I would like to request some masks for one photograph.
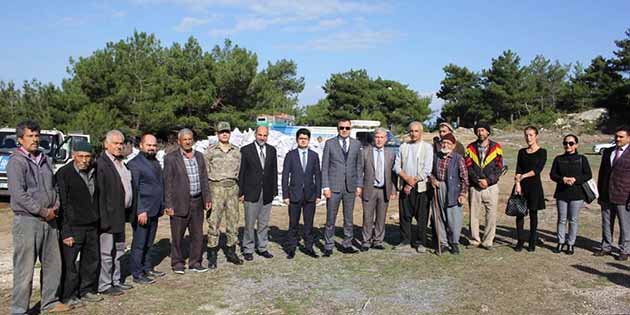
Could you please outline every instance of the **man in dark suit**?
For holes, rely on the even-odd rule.
[[[184,274],[184,262],[181,245],[187,228],[191,239],[188,267],[191,272],[205,272],[209,269],[202,267],[203,243],[203,231],[204,209],[210,210],[212,205],[208,186],[207,167],[202,153],[193,150],[193,132],[189,129],[183,129],[178,132],[178,149],[166,155],[164,160],[165,200],[165,213],[170,216],[171,236],[171,266],[175,274]]]
[[[384,249],[383,243],[385,232],[385,224],[387,209],[389,204],[389,200],[396,197],[395,181],[397,177],[393,172],[393,167],[395,159],[394,153],[384,148],[387,138],[387,130],[383,128],[377,128],[374,132],[374,146],[367,146],[362,152],[361,157],[363,160],[363,189],[362,193],[363,215],[363,239],[361,247],[361,251],[367,251],[371,247],[381,250]]]
[[[157,150],[157,138],[151,134],[143,134],[140,140],[140,153],[133,158],[127,165],[132,174],[132,179],[135,195],[134,201],[132,226],[133,230],[133,237],[131,249],[131,270],[134,282],[142,284],[149,284],[154,282],[156,277],[164,277],[165,273],[154,270],[148,253],[155,239],[159,217],[163,214],[164,188],[162,169],[156,158]]]
[[[353,211],[355,198],[361,195],[363,182],[362,173],[361,145],[360,141],[350,137],[351,129],[351,120],[343,119],[338,121],[338,136],[327,140],[324,147],[322,161],[322,182],[324,195],[327,199],[327,209],[325,235],[324,257],[331,257],[334,244],[335,223],[340,204],[343,200],[343,221],[344,239],[342,243],[342,253],[354,253],[358,251],[352,247],[353,233]]]
[[[95,302],[102,300],[100,296],[96,295],[96,286],[98,282],[99,256],[98,248],[99,244],[98,231],[99,214],[98,209],[98,199],[95,182],[95,171],[92,161],[92,146],[86,142],[77,142],[73,144],[72,162],[67,164],[56,173],[56,178],[61,202],[60,215],[62,226],[61,232],[63,264],[64,268],[62,284],[60,291],[62,301],[67,305],[74,306],[84,301]],[[78,257],[80,257],[80,263],[76,263]]]
[[[296,132],[296,137],[298,148],[290,151],[286,154],[283,165],[282,180],[282,189],[284,202],[288,204],[289,216],[289,226],[287,242],[286,246],[288,259],[293,259],[298,242],[298,228],[301,211],[303,213],[304,231],[304,253],[314,258],[320,257],[313,251],[313,235],[312,231],[316,205],[319,201],[321,189],[321,174],[318,154],[308,148],[311,134],[309,130],[305,128],[301,128]]]
[[[252,143],[241,148],[241,155],[239,175],[239,191],[240,201],[244,202],[245,216],[245,226],[242,245],[244,260],[252,261],[256,236],[258,239],[258,246],[256,247],[258,254],[266,258],[273,258],[272,254],[267,250],[269,222],[273,199],[278,193],[278,177],[276,149],[267,143],[269,129],[265,126],[258,126],[255,131],[256,140]],[[256,235],[254,231],[254,226],[257,222]]]
[[[630,127],[622,126],[616,130],[615,137],[615,146],[604,151],[600,167],[598,179],[599,202],[602,208],[602,237],[603,235],[601,250],[595,253],[596,256],[603,256],[612,253],[612,239],[615,215],[619,217],[619,223],[621,231],[620,242],[621,253],[616,259],[626,261],[630,252],[630,179],[627,175],[630,170],[630,154],[628,149],[630,146]]]
[[[129,219],[127,209],[131,209],[133,198],[132,177],[131,173],[123,162],[124,157],[122,151],[125,136],[118,130],[111,130],[106,135],[104,144],[106,149],[97,160],[97,167],[96,186],[99,193],[100,235],[100,249],[101,267],[99,279],[98,291],[103,294],[118,295],[124,290],[132,289],[132,286],[121,282],[121,271],[120,262],[125,250],[125,222]]]

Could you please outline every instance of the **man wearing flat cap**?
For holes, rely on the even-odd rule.
[[[498,182],[503,170],[503,152],[500,144],[490,140],[491,128],[489,124],[481,122],[475,126],[474,131],[478,139],[467,146],[465,158],[466,164],[468,170],[470,186],[470,199],[469,203],[470,213],[470,229],[471,235],[470,246],[480,246],[485,249],[491,250],[496,232],[496,221],[499,192]],[[480,238],[479,225],[479,219],[478,217],[481,212],[485,212],[486,223],[483,238]]]
[[[99,238],[98,231],[99,215],[97,190],[95,183],[95,169],[92,162],[92,146],[86,142],[74,142],[72,153],[72,162],[67,164],[56,173],[56,177],[60,199],[60,218],[62,223],[61,234],[64,272],[60,291],[60,297],[65,304],[75,306],[84,302],[94,302],[102,300],[102,297],[96,295],[99,265]],[[77,257],[80,257],[80,263],[76,264]]]
[[[441,122],[438,126],[438,131],[439,135],[433,138],[434,153],[440,152],[441,148],[441,139],[447,134],[453,134],[454,130],[452,126],[447,122]],[[455,145],[454,151],[458,153],[463,156],[465,155],[465,148],[461,142],[457,141]]]
[[[213,208],[208,219],[209,226],[208,237],[208,246],[211,248],[208,254],[209,268],[216,269],[220,232],[219,228],[223,217],[225,220],[227,241],[225,250],[227,261],[237,265],[243,264],[243,262],[236,253],[236,246],[238,242],[239,200],[239,187],[238,183],[241,155],[239,148],[230,143],[231,128],[229,122],[219,122],[216,129],[218,138],[218,143],[209,147],[205,154],[205,158],[208,170],[208,177],[211,197],[213,201]]]

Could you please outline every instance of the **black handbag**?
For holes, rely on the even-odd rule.
[[[591,177],[591,179],[581,184],[585,197],[585,202],[589,204],[599,197],[599,192],[598,194],[597,186],[593,179]],[[582,159],[580,159],[580,165],[582,169]]]
[[[509,216],[518,216],[523,217],[528,215],[528,211],[527,204],[525,197],[521,195],[516,194],[513,187],[512,193],[508,199],[505,212]]]

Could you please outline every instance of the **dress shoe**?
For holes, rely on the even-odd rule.
[[[208,271],[208,268],[205,268],[200,265],[193,267],[189,267],[189,269],[191,272],[200,273],[204,273]]]
[[[144,285],[155,283],[155,279],[153,279],[143,275],[143,276],[137,278],[135,277],[133,278],[133,282],[136,283]]]
[[[41,310],[46,313],[58,313],[65,312],[69,311],[73,309],[73,307],[66,304],[61,303],[58,303],[53,306],[53,307],[46,309]]]
[[[236,265],[241,265],[243,264],[243,260],[240,259],[236,253],[236,246],[231,246],[227,248],[226,257],[226,259],[227,261]]]
[[[303,250],[304,254],[305,254],[313,258],[319,258],[319,255],[312,249],[305,249]]]
[[[559,243],[553,251],[555,253],[561,253],[563,249],[564,245],[564,244]]]
[[[455,245],[451,245],[450,250],[451,254],[455,255],[459,255],[460,254],[459,247],[457,244],[453,244]]]
[[[295,255],[295,250],[291,250],[287,252],[287,259],[294,259]]]
[[[262,252],[258,252],[258,256],[259,255],[267,259],[270,259],[274,257],[269,251],[266,251]]]
[[[127,290],[133,289],[133,286],[129,284],[121,283],[115,286],[117,287],[124,291]]]
[[[629,256],[628,254],[621,254],[618,256],[614,258],[618,261],[627,261]]]
[[[385,250],[385,247],[383,245],[379,244],[380,245],[376,245],[372,246],[373,249],[378,250]]]
[[[440,251],[439,251],[437,250],[436,249],[435,254],[440,255],[440,252],[443,254],[449,252],[450,252],[450,248],[448,246],[444,245],[440,247]]]
[[[113,286],[106,290],[102,291],[99,292],[100,295],[104,295],[117,296],[124,294],[124,292],[119,287]]]
[[[574,253],[574,246],[572,245],[568,245],[567,247],[566,254],[569,255],[573,255]]]
[[[323,253],[323,257],[331,257],[333,252],[332,249],[325,249]]]
[[[350,246],[348,247],[343,247],[341,251],[346,254],[353,254],[358,252],[354,247]]]
[[[481,248],[487,251],[493,251],[494,249],[495,248],[491,245],[483,245],[483,244],[479,246]]]
[[[361,252],[367,252],[369,249],[369,247],[367,246],[361,246],[360,249]]]
[[[595,256],[600,257],[604,256],[611,255],[611,251],[601,250],[596,252],[592,255]]]
[[[533,242],[531,243],[529,243],[527,249],[528,252],[534,252],[536,248],[536,244]]]
[[[253,254],[251,253],[244,253],[243,256],[244,260],[247,261],[252,261],[253,259]]]
[[[208,268],[211,269],[216,269],[217,267],[217,263],[218,247],[212,247],[209,249],[208,256]]]
[[[146,275],[151,277],[156,278],[164,277],[166,274],[167,273],[155,270],[150,270],[144,273],[146,274]]]
[[[522,251],[524,246],[523,247],[524,243],[525,242],[520,241],[519,240],[514,248],[515,251],[520,252]]]
[[[93,293],[89,293],[89,292],[87,293],[81,297],[81,300],[84,301],[92,303],[97,302],[99,302],[103,300],[103,297]]]

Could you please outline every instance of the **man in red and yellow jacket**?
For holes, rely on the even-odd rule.
[[[474,131],[477,136],[477,141],[471,143],[467,146],[466,151],[465,160],[468,170],[470,185],[469,203],[470,213],[470,225],[471,237],[470,244],[473,246],[480,246],[485,249],[491,250],[496,232],[496,221],[499,191],[498,182],[503,170],[503,152],[500,144],[494,142],[489,139],[491,132],[491,127],[485,123],[479,123],[475,126]],[[486,223],[483,238],[480,238],[479,231],[479,214],[482,210],[485,211]]]

